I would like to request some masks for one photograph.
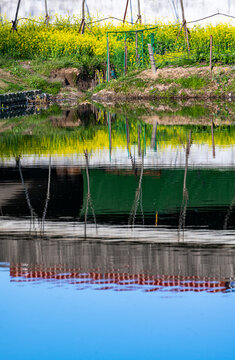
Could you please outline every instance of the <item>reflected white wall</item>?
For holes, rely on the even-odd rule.
[[[144,22],[154,22],[158,20],[165,22],[181,20],[181,15],[180,0],[140,0],[141,4],[141,11]],[[219,12],[235,16],[235,0],[184,0],[185,9],[185,13],[187,21],[191,21],[197,19]],[[100,17],[113,16],[122,18],[125,10],[126,0],[86,0],[87,5],[86,8],[92,15],[99,15]],[[82,0],[47,0],[50,14],[69,15],[81,13],[81,8]],[[42,15],[45,11],[44,0],[21,0],[21,3],[19,15],[20,17],[37,16]],[[6,15],[9,19],[13,20],[17,4],[17,0],[1,0],[0,5],[0,13]],[[136,21],[137,16],[137,0],[129,0],[128,19]],[[216,16],[216,17],[206,20],[202,23],[209,22],[214,23],[230,21],[234,23],[234,20],[221,16]]]

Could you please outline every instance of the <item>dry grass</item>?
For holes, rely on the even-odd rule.
[[[158,69],[156,73],[154,75],[150,69],[143,71],[140,75],[139,73],[138,78],[144,79],[155,80],[160,78],[165,79],[173,79],[186,78],[191,76],[208,77],[209,74],[210,76],[210,71],[209,67],[177,67],[173,68],[172,67],[168,68]],[[234,77],[235,75],[233,69],[232,71],[233,66],[219,66],[213,68],[213,74],[217,75],[218,74],[222,75],[222,74],[226,75],[230,74]]]

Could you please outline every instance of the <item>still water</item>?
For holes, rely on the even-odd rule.
[[[133,115],[125,116],[108,111],[85,108],[35,117],[37,122],[47,128],[38,130],[35,123],[30,131],[16,127],[0,134],[0,313],[0,359],[188,359],[234,359],[235,353],[234,309],[235,269],[235,133],[233,117],[190,117],[185,125],[185,118],[158,112],[142,116]]]

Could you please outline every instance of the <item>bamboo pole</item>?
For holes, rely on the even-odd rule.
[[[21,166],[21,159],[19,155],[16,159],[16,163],[18,166],[18,168],[22,185],[24,190],[26,200],[30,213],[30,232],[31,232],[33,226],[33,229],[36,233],[35,219],[38,219],[38,217],[31,203],[28,189],[25,183]]]
[[[127,63],[128,53],[126,39],[127,41],[127,34],[125,33],[124,48],[124,73],[126,76],[127,70]]]
[[[88,158],[88,154],[87,149],[84,153],[86,164],[86,168],[87,186],[87,195],[85,211],[84,222],[84,235],[85,239],[87,235],[87,220],[89,204],[90,196],[90,185],[89,172],[88,167],[89,169]]]
[[[12,29],[10,30],[17,31],[17,24],[18,14],[20,6],[21,0],[18,0],[17,8],[16,11],[15,18],[12,22]]]
[[[157,128],[157,124],[158,126],[157,120],[155,120],[153,125],[151,139],[151,145],[150,145],[152,149],[156,151],[156,142]]]
[[[213,69],[212,64],[212,53],[213,41],[213,37],[214,36],[210,35],[210,71],[212,74],[212,67]]]
[[[129,129],[129,125],[127,117],[126,120],[126,135],[127,145],[127,149],[129,149],[130,138]]]
[[[231,202],[231,204],[227,211],[224,222],[223,229],[226,230],[227,230],[230,217],[231,217],[231,214],[233,210],[233,208],[235,204],[235,196],[234,196]]]
[[[182,21],[184,29],[184,31],[187,43],[188,51],[189,54],[190,52],[190,48],[188,36],[187,22],[186,22],[184,10],[183,0],[180,0],[181,7],[182,13]]]
[[[125,12],[124,12],[123,25],[125,22],[127,13],[129,2],[129,0],[127,0],[126,5]]]
[[[188,161],[190,152],[191,144],[191,130],[190,130],[186,148],[185,151],[185,169],[184,173],[183,190],[182,202],[181,207],[179,219],[178,238],[179,242],[180,240],[180,236],[181,228],[183,231],[183,241],[184,239],[184,233],[186,217],[186,214],[189,196],[188,198],[188,191],[186,183],[187,179],[188,165]]]
[[[138,45],[138,32],[136,31],[135,35],[135,39],[136,53],[136,61],[139,65],[139,60]]]
[[[144,44],[143,31],[141,33],[142,47],[142,66],[144,66]]]
[[[128,157],[130,156],[130,152],[129,145],[130,141],[129,128],[129,123],[127,118],[126,117],[126,122],[125,126],[126,132],[126,141],[127,151]]]
[[[134,202],[131,210],[128,222],[129,227],[131,224],[134,228],[136,215],[139,204],[140,204],[140,208],[142,213],[143,221],[143,225],[144,223],[144,217],[142,199],[142,184],[144,169],[144,152],[142,152],[142,160],[141,167],[140,176],[137,188],[136,190]],[[136,175],[137,177],[137,174]]]
[[[138,24],[138,21],[141,26],[142,22],[141,14],[140,5],[140,0],[137,0],[138,4],[138,10],[137,21]]]
[[[81,32],[83,35],[85,28],[85,0],[82,0],[82,18],[79,30],[79,34]]]
[[[50,195],[51,179],[51,154],[49,158],[48,173],[48,178],[47,191],[45,203],[43,212],[42,219],[41,232],[44,233],[45,218],[46,218],[47,211],[48,205],[50,199]]]
[[[211,129],[212,143],[212,149],[213,157],[214,159],[216,155],[215,152],[215,146],[214,137],[214,133],[213,129],[214,131],[214,127],[213,118],[211,121]]]
[[[112,129],[111,126],[112,128],[111,121],[111,115],[108,111],[108,123],[109,139],[109,152],[110,160],[111,162],[112,148],[112,137],[111,133]]]
[[[109,45],[109,37],[107,33],[107,70],[106,68],[107,72],[106,77],[106,81],[109,82],[110,76],[110,60]]]
[[[89,206],[92,212],[93,217],[96,229],[96,235],[98,230],[97,225],[95,213],[91,196],[90,186],[89,169],[88,153],[87,148],[84,152],[85,159],[86,165],[86,169],[87,187],[87,195],[85,200],[84,201],[83,207],[81,213],[82,215],[83,211],[85,211],[84,216],[84,236],[86,239],[87,235],[87,222]]]
[[[82,19],[85,23],[85,0],[83,0],[82,3]]]
[[[152,72],[154,75],[156,72],[156,67],[155,62],[153,49],[151,44],[148,44],[148,48],[150,60]]]
[[[45,0],[45,22],[48,26],[49,22],[49,16],[48,11],[47,0]]]
[[[141,136],[140,138],[141,134],[141,127],[142,126],[138,125],[138,155],[140,158],[141,154]]]

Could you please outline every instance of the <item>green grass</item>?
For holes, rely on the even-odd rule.
[[[15,92],[22,91],[26,88],[23,85],[16,83],[5,80],[0,80],[4,82],[6,86],[5,85],[4,89],[0,89],[0,94],[2,94],[10,92]]]
[[[201,89],[205,87],[209,84],[209,80],[208,79],[196,76],[193,76],[185,78],[180,78],[175,80],[175,83],[179,84],[182,88],[189,89],[195,89],[193,90]]]
[[[15,78],[11,80],[2,80],[8,85],[0,90],[0,93],[14,92],[19,91],[31,89],[39,89],[50,94],[55,95],[60,91],[61,87],[61,82],[52,82],[44,76],[41,76],[43,67],[48,73],[50,75],[51,70],[50,66],[51,62],[47,63],[41,63],[39,67],[39,61],[35,62],[38,66],[38,70],[41,70],[41,74],[39,71],[34,73],[34,69],[33,66],[28,69],[24,67],[22,62],[17,60],[13,60],[5,56],[0,58],[0,67],[4,70],[10,73]],[[29,65],[31,66],[31,61]],[[53,66],[56,68],[56,65]]]
[[[44,92],[46,92],[50,94],[55,95],[60,91],[61,87],[61,83],[59,82],[50,82],[36,75],[29,75],[25,80],[25,81],[28,86],[29,87],[33,89],[40,89]]]

